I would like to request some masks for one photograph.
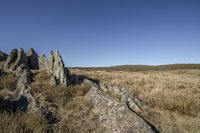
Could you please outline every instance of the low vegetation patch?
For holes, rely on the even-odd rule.
[[[47,106],[47,103],[50,104],[56,105],[57,109],[57,113],[59,121],[58,126],[59,124],[59,132],[63,133],[67,132],[68,133],[85,133],[89,132],[98,133],[102,133],[104,129],[101,126],[98,122],[98,117],[93,114],[92,112],[93,104],[90,102],[85,100],[84,95],[89,91],[91,87],[90,84],[86,83],[74,85],[69,86],[65,87],[61,85],[56,86],[48,85],[50,84],[46,82],[49,81],[51,76],[46,73],[42,71],[41,71],[34,74],[33,82],[31,85],[32,89],[32,93],[36,96],[38,96],[40,100],[38,101],[45,103],[44,106]]]
[[[1,127],[0,132],[5,133],[42,133],[47,132],[47,124],[45,120],[36,112],[37,113],[25,113],[20,111],[16,111],[18,112],[12,114],[4,112],[5,113],[0,113],[0,123]]]
[[[1,72],[0,77],[0,90],[7,89],[11,90],[15,88],[16,82],[16,76],[15,78],[14,74],[9,73]]]

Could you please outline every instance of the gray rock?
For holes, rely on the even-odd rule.
[[[44,55],[40,57],[39,58],[39,69],[42,70],[46,70],[47,72],[48,73],[52,75],[51,81],[50,82],[55,85],[59,84],[66,85],[68,84],[69,75],[69,71],[66,70],[68,69],[66,69],[63,61],[61,56],[60,55],[58,51],[57,50],[55,54],[54,55],[53,51],[51,51],[48,60]]]
[[[18,55],[17,49],[12,49],[9,56],[8,55],[7,60],[5,66],[6,69],[10,69],[15,63],[17,59]]]
[[[17,68],[18,67],[23,64],[27,67],[28,67],[28,59],[23,49],[19,49],[17,52],[17,49],[12,49],[14,50],[11,50],[10,54],[7,59],[5,66],[6,69],[9,70],[16,70]]]
[[[59,83],[65,85],[67,85],[67,74],[65,70],[65,66],[63,62],[62,58],[57,50],[55,55],[54,56],[54,60],[55,58],[53,65],[53,74],[55,77],[58,83],[59,85]]]
[[[58,84],[55,76],[52,76],[50,80],[50,84],[53,85],[57,85]]]
[[[29,50],[27,54],[29,67],[31,69],[39,69],[39,65],[38,56],[36,52],[35,52],[33,48],[29,49]]]
[[[141,113],[144,108],[146,108],[146,107],[140,99],[134,95],[130,93],[129,94],[128,88],[118,86],[114,86],[108,83],[104,84],[106,83],[100,83],[99,87],[105,92],[108,93],[110,93],[108,92],[113,93],[119,95],[121,98],[121,103],[122,103],[128,106],[129,109],[135,112],[140,113]]]
[[[47,70],[48,66],[48,60],[45,55],[40,56],[38,57],[39,63],[39,69],[42,70]]]
[[[6,61],[8,55],[0,51],[0,61]]]
[[[52,50],[51,50],[48,60],[48,67],[47,65],[48,69],[48,73],[52,74],[53,72],[55,59],[53,58],[55,58]]]
[[[18,51],[18,56],[16,61],[14,65],[14,69],[15,69],[22,64],[26,65],[28,68],[28,59],[23,49],[21,47]]]
[[[109,95],[100,89],[93,86],[90,90],[86,95],[85,97],[87,100],[92,102],[94,106],[93,110],[92,110],[94,114],[95,114],[99,117],[99,121],[106,130],[107,133],[130,133],[128,132],[135,133],[149,133],[153,132],[150,125],[142,118],[135,113],[130,110],[122,103],[112,99]]]

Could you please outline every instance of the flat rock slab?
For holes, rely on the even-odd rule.
[[[99,121],[106,130],[107,133],[149,133],[153,132],[150,125],[149,125],[140,117],[133,112],[128,109],[125,105],[110,98],[109,95],[108,95],[100,89],[98,89],[94,87],[93,86],[87,94],[86,94],[85,98],[93,103],[94,106],[93,111],[95,114],[99,116]]]

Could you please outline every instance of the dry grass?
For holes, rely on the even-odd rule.
[[[1,73],[0,76],[0,90],[1,90],[5,89],[3,88],[11,90],[15,88],[16,82],[16,76],[15,78],[14,74],[6,73]]]
[[[175,113],[176,117],[176,127],[184,129],[183,125],[179,124],[181,120],[185,120],[184,125],[193,129],[193,125],[189,121],[194,120],[200,121],[200,75],[200,69],[182,70],[184,69],[178,70],[146,71],[134,72],[130,72],[114,71],[110,72],[102,71],[89,71],[77,69],[71,69],[72,73],[77,74],[81,74],[95,79],[99,79],[101,82],[108,83],[119,86],[124,86],[128,88],[130,92],[135,94],[147,104],[151,108],[149,109],[154,109],[158,112],[166,112],[169,114]],[[164,122],[166,118],[164,115],[161,115],[160,121],[156,121],[155,125],[160,125],[164,127],[159,128],[161,129],[165,127],[164,124],[160,124],[162,119]],[[197,131],[197,128],[200,130],[200,127],[195,128]],[[153,115],[150,119],[149,120],[153,119]],[[144,113],[144,117],[147,117]],[[189,117],[191,119],[185,119]],[[173,125],[168,125],[171,126]]]
[[[82,84],[65,87],[60,85],[56,86],[49,85],[50,77],[52,77],[43,71],[33,71],[33,81],[31,84],[31,88],[32,88],[31,92],[39,105],[47,109],[54,114],[53,115],[56,119],[55,123],[59,129],[55,130],[59,133],[87,133],[91,132],[96,133],[103,133],[104,130],[98,122],[98,117],[92,113],[93,104],[91,102],[84,100],[84,95],[88,92],[91,87],[90,85],[86,83]],[[6,112],[0,113],[0,133],[15,133],[13,132],[22,133],[43,133],[48,132],[49,128],[46,120],[40,114],[36,112],[36,113],[18,111],[11,114]],[[15,87],[14,76],[11,74],[3,74],[0,78],[1,89]]]
[[[0,69],[4,68],[5,62],[6,61],[0,61]]]
[[[59,127],[59,132],[64,133],[66,132],[71,133],[88,133],[86,132],[102,133],[103,129],[99,123],[98,124],[97,118],[92,112],[93,105],[89,102],[84,99],[84,95],[88,92],[91,87],[90,85],[86,83],[85,84],[75,85],[66,87],[59,85],[61,86],[52,86],[48,83],[46,82],[50,80],[50,76],[46,73],[41,71],[42,72],[36,73],[35,72],[34,76],[33,80],[36,81],[31,84],[32,90],[32,92],[38,99],[43,106],[50,106],[48,107],[49,109],[51,105],[55,105],[57,109],[57,115],[60,122],[58,123]]]
[[[122,96],[114,91],[113,89],[112,91],[108,91],[108,92],[111,97],[111,98],[115,99],[115,100],[120,102],[122,98]]]
[[[42,133],[46,132],[47,126],[46,121],[37,113],[31,114],[33,113],[26,113],[19,111],[13,114],[8,113],[4,112],[5,113],[0,113],[0,124],[1,126],[0,133]]]

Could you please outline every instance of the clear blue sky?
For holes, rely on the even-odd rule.
[[[32,46],[39,54],[43,53],[48,54],[50,50],[58,48],[63,57],[66,66],[109,66],[123,64],[146,64],[150,65],[178,63],[200,63],[200,0],[22,0],[0,0],[0,50],[7,52],[12,48],[18,48],[22,47],[26,50]]]

